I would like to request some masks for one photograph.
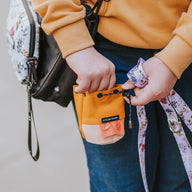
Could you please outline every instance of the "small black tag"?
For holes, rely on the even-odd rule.
[[[115,116],[114,116],[103,118],[102,119],[102,123],[106,123],[112,121],[119,120],[119,115]]]

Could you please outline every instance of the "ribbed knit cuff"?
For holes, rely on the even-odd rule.
[[[178,36],[174,36],[174,37],[164,49],[155,55],[157,57],[165,64],[166,64],[171,71],[178,77],[176,78],[180,78],[181,75],[184,71],[190,64],[192,61],[192,47],[191,47],[182,39]]]
[[[53,33],[53,35],[62,53],[63,58],[65,58],[69,55],[80,50],[87,48],[94,45],[94,42],[89,32],[85,23],[84,19],[66,26],[57,30]]]

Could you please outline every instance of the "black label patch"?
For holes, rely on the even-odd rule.
[[[117,120],[119,120],[119,115],[115,116],[114,116],[103,118],[102,119],[102,123],[105,123]]]

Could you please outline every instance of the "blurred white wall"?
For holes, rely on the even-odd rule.
[[[88,177],[88,173],[86,165],[86,161],[83,147],[72,108],[71,104],[68,108],[62,108],[56,104],[33,100],[34,113],[40,142],[41,156],[39,162],[34,162],[29,155],[27,147],[27,97],[25,87],[19,84],[14,73],[7,51],[5,31],[6,19],[8,12],[9,1],[5,0],[1,0],[0,13],[0,192],[44,192],[42,191],[50,192],[89,192]]]

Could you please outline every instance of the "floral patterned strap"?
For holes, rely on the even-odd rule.
[[[130,79],[132,83],[136,85],[136,86],[141,88],[147,85],[148,84],[148,80],[147,76],[144,71],[142,67],[142,65],[145,61],[141,58],[139,58],[137,65],[130,70],[127,74],[128,78]]]
[[[146,133],[148,122],[146,115],[145,108],[144,106],[137,106],[137,114],[139,122],[139,126],[138,141],[138,146],[139,158],[141,171],[144,187],[145,187],[145,191],[147,192],[149,191],[147,181],[146,175],[145,160],[145,145],[146,137]]]
[[[180,96],[172,89],[170,93],[166,98],[159,100],[159,101],[165,112],[167,116],[168,122],[169,127],[173,134],[177,143],[184,164],[189,180],[191,187],[192,191],[192,148],[188,141],[184,131],[180,120],[178,116],[179,115],[191,132],[192,130],[192,112],[190,109]],[[147,120],[145,111],[144,106],[140,106],[142,107],[137,107],[137,112],[139,123],[138,147],[139,151],[139,155],[141,170],[143,181],[145,187],[145,191],[147,192],[149,191],[147,183],[145,165],[145,140],[146,136],[145,135],[147,127]],[[130,80],[138,87],[143,87],[148,84],[148,79],[142,67],[144,61],[141,57],[138,62],[137,66],[130,70],[127,75]]]
[[[180,120],[178,116],[179,115],[191,132],[192,130],[192,124],[191,120],[192,116],[192,112],[190,109],[180,96],[173,90],[172,89],[170,93],[166,98],[159,100],[159,101],[167,115],[169,127],[171,131],[172,131],[176,141],[186,170],[189,180],[191,187],[191,191],[192,189],[192,148],[186,136],[184,131]]]
[[[181,97],[180,97],[178,93],[177,93],[173,90],[172,89],[168,97],[169,101],[173,107],[176,111],[177,113],[184,122],[186,125],[190,130],[192,133],[192,112],[191,110]]]
[[[145,190],[147,192],[149,191],[147,181],[146,173],[145,158],[145,149],[146,133],[148,122],[146,115],[145,108],[144,106],[137,106],[137,114],[139,122],[138,144],[139,160],[140,164],[141,172],[142,177]],[[128,72],[127,75],[128,77],[132,82],[134,84],[138,87],[143,87],[148,84],[148,79],[142,67],[142,63],[144,63],[144,61],[141,57],[138,61],[137,65]]]

